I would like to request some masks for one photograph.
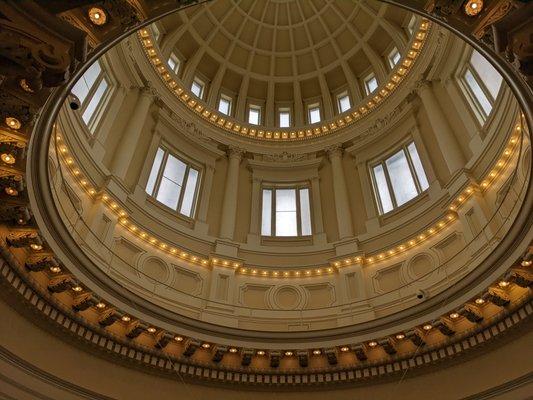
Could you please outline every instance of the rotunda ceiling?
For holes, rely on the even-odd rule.
[[[315,124],[325,124],[350,111],[364,99],[377,94],[379,89],[390,82],[390,76],[398,67],[411,65],[400,62],[405,57],[415,58],[416,54],[410,48],[412,36],[419,24],[413,14],[400,8],[375,1],[362,0],[352,1],[331,0],[325,1],[271,1],[214,1],[195,6],[166,17],[152,26],[152,32],[163,62],[159,68],[170,69],[186,89],[192,91],[193,99],[200,99],[206,110],[214,110],[236,124],[256,125],[288,130]]]

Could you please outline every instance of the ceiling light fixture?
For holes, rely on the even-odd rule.
[[[14,155],[10,153],[2,153],[0,156],[1,160],[5,163],[10,165],[15,163],[16,161],[16,159]]]
[[[20,129],[22,125],[21,123],[17,118],[13,117],[6,117],[5,120],[5,124],[10,128],[16,130]]]
[[[464,6],[464,10],[465,14],[471,17],[477,16],[482,10],[483,8],[483,0],[468,0]]]
[[[107,16],[105,12],[102,8],[97,7],[93,7],[89,9],[88,14],[89,18],[94,25],[101,26],[105,24],[107,20]]]

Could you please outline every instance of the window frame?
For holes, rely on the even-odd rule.
[[[206,89],[206,83],[201,79],[197,76],[196,75],[193,79],[193,80],[191,83],[191,87],[190,89],[192,94],[201,100],[204,100],[204,97]],[[193,85],[196,84],[201,87],[200,95],[196,95],[193,90]]]
[[[172,52],[171,53],[167,61],[167,64],[170,69],[177,75],[178,75],[181,67],[181,60],[179,56],[176,53]],[[174,62],[175,66],[173,69],[168,62],[172,60]]]
[[[283,128],[290,128],[292,125],[292,115],[290,107],[280,107],[278,108],[277,117],[278,127]],[[287,114],[288,116],[288,120],[289,122],[287,126],[281,126],[281,115],[283,114]]]
[[[318,124],[322,122],[322,114],[320,102],[312,103],[307,105],[307,117],[308,123],[312,125],[314,124]],[[319,114],[319,120],[314,122],[311,121],[311,113],[313,109],[317,109]]]
[[[229,116],[233,115],[232,114],[233,98],[225,94],[221,93],[219,96],[218,104],[217,107],[217,111],[224,115]],[[222,100],[227,101],[228,103],[228,113],[225,113],[220,110],[220,104]]]
[[[371,95],[376,91],[378,90],[379,86],[379,82],[374,72],[371,72],[364,77],[363,82],[364,89],[366,96],[370,96]],[[376,88],[374,90],[370,90],[369,86],[369,82],[373,80],[375,80],[376,84]]]
[[[350,110],[353,106],[349,92],[346,90],[336,95],[337,102],[338,114],[342,114]],[[341,101],[343,98],[347,98],[349,103],[349,107],[345,110],[342,110]]]
[[[369,164],[369,172],[373,189],[375,202],[380,216],[383,216],[393,212],[406,206],[429,190],[430,183],[427,174],[426,169],[420,156],[419,150],[414,140],[407,140],[400,146],[380,157],[378,161],[375,161]],[[403,151],[405,157],[409,168],[410,173],[416,188],[417,194],[399,206],[398,204],[386,162],[400,151]],[[374,169],[381,164],[387,185],[388,192],[392,205],[392,209],[384,212],[381,198],[376,180]],[[417,153],[425,176],[428,183],[428,187],[423,189],[408,148],[412,144],[414,144]]]
[[[503,77],[497,94],[495,98],[492,95],[472,63],[472,57],[475,50],[474,49],[470,49],[465,57],[465,59],[457,77],[464,95],[465,95],[469,104],[480,124],[484,125],[487,121],[492,113],[502,90],[503,82],[504,82]],[[487,113],[484,109],[480,101],[474,92],[474,91],[468,82],[466,76],[467,72],[470,72],[489,103],[491,107],[490,111]]]
[[[248,105],[248,115],[247,122],[252,125],[258,126],[262,125],[262,108],[261,106],[256,104],[251,103],[249,104]],[[252,110],[256,110],[258,113],[258,122],[257,124],[250,122],[250,114]]]
[[[259,208],[260,212],[260,236],[263,238],[288,239],[303,238],[312,238],[314,230],[313,220],[313,202],[311,190],[311,185],[307,183],[292,183],[282,184],[264,183],[261,187],[261,203]],[[295,190],[297,232],[296,236],[281,236],[276,235],[276,190]],[[302,235],[302,218],[300,196],[300,191],[307,188],[308,192],[310,225],[311,233],[308,235]],[[264,191],[269,189],[272,193],[271,198],[270,219],[271,217],[270,235],[264,235],[262,230],[263,216],[263,205]]]
[[[148,179],[145,185],[145,193],[148,196],[159,205],[172,212],[177,214],[181,217],[189,219],[195,219],[199,197],[200,188],[202,183],[203,169],[197,165],[176,152],[161,144],[157,148],[152,159],[149,170]],[[160,188],[167,162],[170,155],[171,155],[186,165],[186,166],[177,204],[175,209],[165,204],[159,200],[157,198]],[[181,210],[189,177],[189,172],[191,168],[198,171],[198,176],[192,202],[190,215],[183,214]],[[160,149],[164,152],[153,186],[152,194],[147,191],[147,187],[154,164],[157,154]]]
[[[402,57],[400,52],[398,48],[395,45],[388,53],[387,58],[390,69],[393,70],[400,62]],[[393,59],[395,55],[398,55],[398,61],[396,62],[395,63]]]
[[[76,112],[77,115],[82,123],[88,130],[91,137],[94,137],[98,120],[102,110],[106,107],[113,88],[113,82],[107,71],[104,59],[98,59],[94,62],[99,64],[100,71],[87,93],[82,102],[80,99],[81,106]],[[87,123],[84,119],[84,114],[95,95],[102,81],[106,82],[107,86],[97,103],[96,107],[89,117]],[[87,70],[77,81],[71,90],[71,94],[75,86],[83,77]]]

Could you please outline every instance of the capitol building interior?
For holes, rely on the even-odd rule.
[[[100,0],[3,0],[0,9],[0,400],[275,399],[436,399],[483,399],[524,400],[533,398],[533,192],[532,184],[533,74],[533,3],[526,0]]]

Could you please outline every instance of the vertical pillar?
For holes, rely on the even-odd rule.
[[[258,178],[253,178],[252,183],[252,200],[251,207],[250,230],[250,235],[259,236],[261,235],[260,226],[260,221],[261,211],[260,207],[261,201],[261,180]]]
[[[200,229],[207,234],[207,215],[209,206],[210,194],[211,192],[214,173],[214,166],[210,165],[206,165],[204,174],[203,183],[198,209],[196,216],[196,226]]]
[[[338,146],[334,146],[326,150],[332,166],[333,184],[337,221],[338,225],[339,239],[344,239],[353,236],[352,218],[351,213],[342,163],[342,149]]]
[[[232,240],[234,235],[236,214],[237,210],[237,200],[238,190],[239,170],[240,162],[244,152],[242,149],[232,147],[229,149],[228,156],[229,159],[222,210],[222,216],[219,236],[224,239]]]
[[[122,135],[119,150],[115,152],[115,156],[111,165],[111,170],[113,174],[123,181],[124,181],[134,155],[139,140],[141,136],[142,129],[146,121],[147,115],[153,100],[153,96],[148,88],[141,89],[133,111]]]
[[[453,174],[465,166],[465,162],[464,155],[444,114],[436,98],[432,88],[430,82],[423,82],[418,89],[418,93],[422,101],[439,147],[443,153],[443,157],[450,173]]]
[[[320,192],[319,177],[314,175],[311,179],[311,191],[312,199],[314,230],[314,235],[319,235],[324,233],[323,219],[322,212],[322,206]]]

